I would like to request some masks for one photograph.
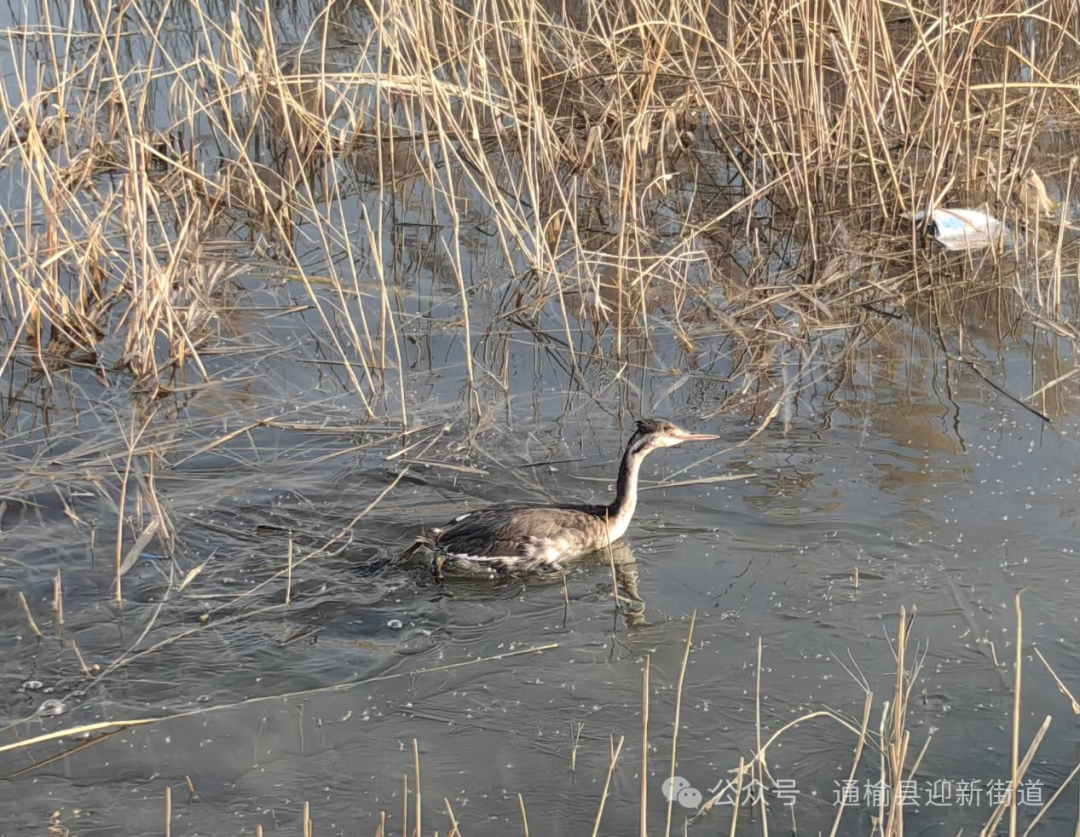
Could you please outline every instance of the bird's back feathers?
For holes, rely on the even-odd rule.
[[[457,566],[460,561],[477,568],[498,572],[516,570],[527,571],[555,565],[564,560],[581,556],[600,548],[607,543],[606,507],[581,505],[536,507],[520,506],[489,507],[460,515],[447,525],[429,532],[430,547],[443,559],[443,565]]]

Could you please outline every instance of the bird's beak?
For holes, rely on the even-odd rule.
[[[717,435],[698,433],[694,433],[683,431],[679,435],[680,441],[709,441],[721,438]]]

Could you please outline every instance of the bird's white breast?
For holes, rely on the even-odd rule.
[[[525,545],[524,550],[527,560],[542,563],[555,563],[566,557],[571,550],[571,544],[567,538],[535,538]]]

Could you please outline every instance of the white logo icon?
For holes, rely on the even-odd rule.
[[[696,809],[702,804],[702,795],[700,791],[690,786],[689,781],[679,776],[675,776],[663,781],[662,791],[666,799],[670,802],[677,802],[684,807],[690,809]]]

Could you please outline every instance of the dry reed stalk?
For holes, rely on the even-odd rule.
[[[418,837],[422,837],[421,818],[421,794],[420,771],[420,765],[418,745],[418,741],[414,738],[412,742],[414,769],[414,781],[415,787],[414,798],[415,818],[416,822],[414,834]]]
[[[523,837],[529,837],[529,832],[528,819],[522,794],[518,793],[519,808],[522,821]]]
[[[756,774],[761,787],[764,788],[764,779],[768,772],[761,741],[761,681],[763,644],[760,635],[757,642],[757,648],[755,672],[755,729],[757,758],[752,770]],[[767,811],[764,799],[764,793],[759,794],[763,834],[768,835],[768,826]]]
[[[677,763],[677,747],[680,719],[682,690],[690,652],[692,645],[693,634],[696,621],[696,609],[691,615],[684,647],[679,676],[677,683],[675,710],[673,722],[672,749],[669,776],[669,781],[673,782]],[[673,803],[673,799],[669,798],[666,812],[665,831],[665,837],[669,837],[671,825]]]
[[[734,799],[732,807],[732,816],[729,828],[729,837],[735,837],[737,829],[739,808],[741,801],[741,795],[743,783],[743,778],[746,766],[743,757],[740,757],[737,774]]]
[[[570,767],[572,773],[576,771],[577,754],[581,735],[584,726],[584,722],[573,722],[571,725],[571,742]]]
[[[650,655],[646,654],[642,671],[642,733],[641,744],[642,748],[640,773],[641,777],[639,804],[640,808],[639,821],[639,837],[647,837],[647,804],[648,776],[649,724],[650,690]]]
[[[287,543],[287,558],[286,579],[285,604],[289,605],[291,601],[291,593],[293,569],[294,541],[290,536]]]
[[[118,608],[123,606],[122,587],[123,564],[122,553],[122,547],[124,528],[124,513],[132,462],[137,445],[150,422],[148,417],[136,435],[135,428],[135,415],[133,411],[131,418],[129,432],[123,437],[127,447],[127,453],[124,470],[121,479],[121,484],[119,498],[117,505],[117,531],[114,554],[115,568],[115,602]]]
[[[40,638],[42,634],[35,621],[32,614],[25,596],[22,591],[17,591],[17,597],[24,613],[28,626],[35,637]]]
[[[897,635],[893,650],[896,667],[893,696],[890,705],[891,715],[883,711],[882,722],[882,735],[887,728],[887,738],[883,738],[882,767],[884,772],[884,761],[888,761],[888,774],[882,773],[882,782],[894,791],[889,796],[888,814],[885,819],[885,801],[882,797],[879,813],[885,826],[885,837],[902,836],[904,828],[903,821],[904,805],[900,794],[910,742],[910,733],[905,729],[905,725],[911,693],[920,667],[920,660],[916,657],[909,672],[907,665],[907,657],[911,626],[917,614],[917,608],[913,607],[909,615],[905,607],[901,607]]]
[[[451,822],[452,828],[446,837],[461,837],[459,827],[451,805],[448,799],[444,797],[444,805]]]
[[[1069,700],[1073,714],[1080,714],[1080,704],[1049,664],[1038,648],[1033,648],[1034,652],[1047,669],[1054,681],[1059,691]]]
[[[199,575],[206,566],[210,559],[207,560],[188,571],[176,589],[176,593],[178,594],[184,591]]]
[[[612,750],[608,769],[597,813],[592,832],[592,837],[597,837],[600,832],[599,830],[612,779],[616,765],[624,743],[624,737],[621,735],[616,745],[612,739]]]
[[[53,600],[52,604],[55,624],[57,628],[58,636],[63,640],[64,626],[63,593],[61,573],[59,569],[55,571],[53,587]]]
[[[1023,833],[1023,837],[1027,837],[1041,820],[1064,791],[1071,783],[1080,771],[1080,764],[1077,764],[1050,798],[1040,808],[1036,815]]]
[[[83,657],[78,647],[77,643],[73,640],[71,643],[71,647],[75,655],[81,670],[84,676],[91,676],[91,671],[87,666]]]
[[[1017,593],[1014,599],[1014,605],[1016,616],[1016,629],[1014,673],[1014,691],[1011,750],[1011,774],[1008,797],[1009,807],[1009,837],[1016,837],[1018,821],[1018,791],[1019,769],[1021,689],[1022,681],[1023,645],[1021,592]]]
[[[1017,766],[1017,781],[1023,778],[1046,734],[1052,721],[1051,716],[1046,716],[1036,733],[1026,752]],[[980,833],[980,837],[992,837],[1001,821],[1010,809],[1011,805],[1012,789],[997,807],[989,820]]]

